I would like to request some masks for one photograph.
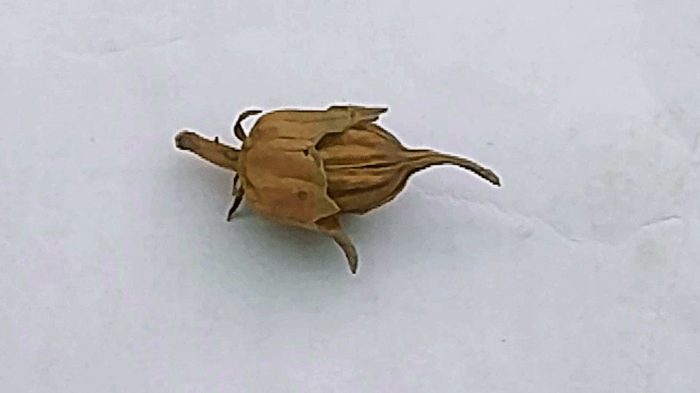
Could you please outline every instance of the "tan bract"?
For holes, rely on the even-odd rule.
[[[247,138],[241,126],[242,119],[262,112],[255,110],[244,112],[235,124],[234,133],[243,143],[241,150],[219,143],[218,137],[208,140],[188,130],[181,131],[175,138],[177,148],[193,152],[211,163],[235,172],[234,185],[234,203],[228,214],[229,221],[245,195],[251,209],[266,218],[280,223],[309,229],[332,237],[345,253],[352,273],[356,273],[358,261],[356,249],[340,224],[339,216],[346,213],[363,214],[392,200],[400,193],[413,173],[434,165],[451,164],[471,171],[495,185],[500,185],[499,178],[490,170],[468,159],[429,150],[406,149],[395,137],[375,123],[388,108],[372,108],[357,106],[332,106],[325,110],[277,110],[261,115]]]

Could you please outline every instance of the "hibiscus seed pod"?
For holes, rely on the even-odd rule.
[[[352,273],[356,273],[358,261],[356,249],[340,224],[338,217],[347,213],[362,214],[381,206],[395,198],[405,186],[410,175],[434,165],[451,164],[471,171],[493,184],[500,187],[500,180],[492,171],[468,159],[424,149],[407,149],[391,134],[375,123],[388,108],[372,108],[357,106],[332,106],[325,110],[278,110],[262,114],[247,137],[240,123],[249,116],[259,114],[259,109],[242,113],[234,126],[234,135],[244,142],[240,150],[220,143],[218,137],[208,140],[186,129],[175,136],[175,143],[179,149],[188,150],[212,163],[235,172],[233,191],[234,203],[228,214],[229,221],[244,197],[251,209],[263,217],[281,223],[313,230],[332,237],[345,253]]]

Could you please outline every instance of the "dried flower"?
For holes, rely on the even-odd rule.
[[[451,164],[471,171],[495,185],[500,185],[499,178],[490,170],[468,159],[428,150],[407,149],[391,134],[375,123],[388,108],[372,108],[356,106],[332,106],[325,110],[279,110],[266,113],[259,118],[247,137],[240,123],[247,117],[261,113],[257,110],[247,111],[240,115],[234,127],[234,135],[243,142],[241,150],[220,143],[218,137],[208,140],[190,131],[185,130],[176,135],[175,142],[179,149],[188,150],[212,163],[235,172],[233,193],[234,201],[228,215],[228,221],[245,197],[252,210],[270,220],[316,231],[332,237],[345,253],[352,273],[356,273],[358,261],[356,249],[340,224],[339,215],[346,213],[363,214],[392,200],[401,192],[412,174],[434,165]]]

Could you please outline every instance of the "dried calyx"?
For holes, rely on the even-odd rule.
[[[371,108],[356,106],[334,106],[324,110],[281,110],[265,113],[258,120],[247,137],[240,123],[249,116],[259,114],[258,110],[243,112],[235,124],[234,133],[243,143],[241,150],[220,143],[218,139],[208,140],[190,131],[183,131],[176,136],[175,143],[178,148],[189,151],[218,166],[234,171],[233,205],[228,214],[229,220],[245,196],[252,210],[271,220],[317,231],[332,237],[345,253],[352,272],[356,272],[358,259],[356,250],[337,218],[344,213],[361,214],[381,206],[395,198],[405,186],[411,175],[430,166],[448,164],[459,166],[472,172],[495,185],[500,185],[500,180],[492,171],[468,159],[425,149],[407,149],[391,134],[375,123],[386,108]]]

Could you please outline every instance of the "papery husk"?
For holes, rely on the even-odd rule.
[[[263,114],[255,124],[240,150],[220,143],[217,138],[208,140],[186,129],[176,136],[176,147],[191,151],[213,164],[237,172],[241,179],[240,199],[244,195],[251,209],[266,218],[281,223],[317,231],[332,237],[345,253],[353,274],[357,269],[357,253],[350,239],[343,230],[338,219],[340,215],[348,213],[362,214],[379,207],[394,199],[404,188],[410,176],[419,171],[435,165],[451,164],[467,169],[495,185],[500,185],[500,180],[492,171],[468,159],[425,149],[407,149],[398,139],[374,122],[388,109],[355,106],[334,106],[324,110],[279,110]]]

